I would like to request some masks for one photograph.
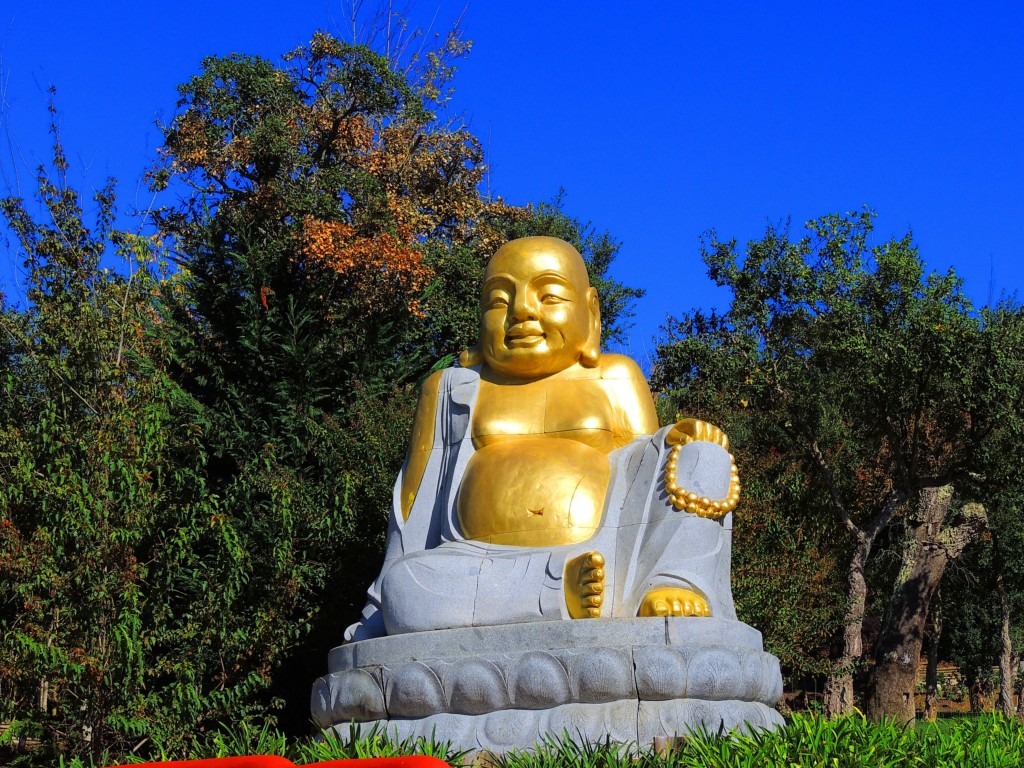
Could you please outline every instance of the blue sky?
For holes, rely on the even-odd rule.
[[[869,206],[876,210],[879,240],[911,230],[930,269],[956,268],[976,304],[1024,288],[1024,3],[640,2],[473,1],[463,15],[463,29],[475,47],[459,66],[453,108],[482,139],[492,166],[491,190],[516,203],[549,199],[564,187],[568,212],[610,232],[624,243],[615,275],[648,291],[638,306],[629,351],[645,363],[666,314],[724,305],[699,260],[699,238],[708,228],[743,242],[790,216],[796,228],[811,217]],[[174,116],[176,85],[198,71],[203,56],[239,51],[276,59],[323,29],[340,34],[347,28],[348,0],[120,2],[49,2],[9,0],[0,7],[0,164],[5,170],[0,186],[31,191],[31,171],[48,153],[46,88],[56,85],[64,140],[72,162],[71,181],[84,189],[100,187],[108,174],[119,178],[122,210],[147,204],[139,179],[160,141],[156,121]],[[463,13],[465,2],[418,0],[410,10],[414,25],[444,30]],[[17,258],[0,250],[0,289],[16,297]]]

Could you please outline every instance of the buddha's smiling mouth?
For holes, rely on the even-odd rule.
[[[545,339],[545,335],[538,327],[522,326],[515,326],[508,331],[506,335],[506,345],[510,348],[527,348],[536,346],[542,343]]]
[[[528,348],[536,346],[542,343],[545,338],[543,334],[530,334],[519,336],[509,336],[506,343],[509,348]]]

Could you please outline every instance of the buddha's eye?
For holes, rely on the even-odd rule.
[[[552,293],[546,293],[541,296],[541,300],[543,304],[559,304],[568,301],[568,299],[562,296]]]
[[[488,309],[501,308],[507,307],[509,303],[508,298],[502,294],[494,294],[487,301],[486,306]]]

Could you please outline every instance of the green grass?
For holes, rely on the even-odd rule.
[[[497,761],[498,768],[733,768],[807,768],[821,766],[832,768],[884,768],[908,766],[1014,768],[1024,765],[1024,724],[993,716],[950,720],[941,727],[906,729],[893,723],[874,724],[859,714],[830,721],[815,715],[792,715],[787,727],[779,732],[723,738],[701,734],[692,735],[665,756],[646,749],[637,756],[627,747],[612,745],[596,747],[580,746],[564,739],[550,743],[537,752],[507,755]]]
[[[940,725],[923,724],[907,729],[892,723],[873,724],[858,714],[830,721],[816,715],[793,714],[785,730],[727,738],[693,733],[663,755],[649,747],[638,749],[636,745],[600,744],[578,744],[566,737],[550,739],[535,750],[492,757],[488,764],[494,768],[813,768],[975,767],[1010,768],[1024,765],[1024,723],[993,715],[948,719]],[[228,727],[213,735],[206,748],[188,757],[197,758],[247,754],[280,754],[299,764],[334,759],[429,753],[457,766],[466,755],[432,739],[393,743],[377,732],[361,739],[356,737],[290,740],[272,728]],[[89,763],[58,761],[63,768],[90,768]],[[151,759],[169,759],[158,747]]]

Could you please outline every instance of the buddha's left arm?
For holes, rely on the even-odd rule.
[[[638,365],[630,357],[614,354],[604,354],[601,358],[602,380],[610,397],[614,418],[614,441],[617,446],[625,445],[641,435],[653,434],[659,427],[654,401],[648,385]]]

